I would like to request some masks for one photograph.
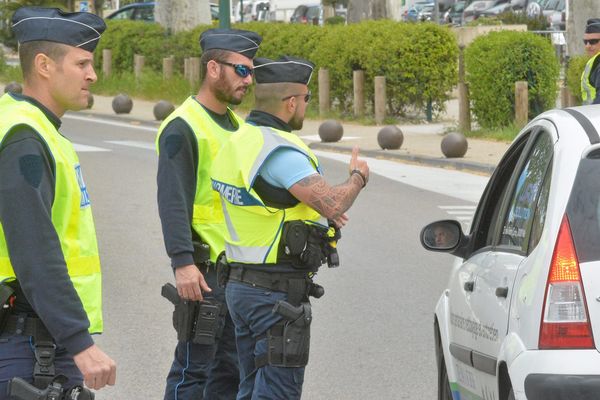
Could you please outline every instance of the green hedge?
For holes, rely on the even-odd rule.
[[[572,57],[569,61],[567,69],[567,85],[571,93],[578,99],[580,103],[582,102],[581,91],[581,77],[584,70],[586,64],[590,57],[586,55],[581,55],[579,56]]]
[[[529,32],[500,31],[479,37],[465,50],[465,59],[466,77],[469,87],[473,111],[480,125],[485,128],[495,128],[509,125],[514,119],[514,89],[516,81],[529,81],[529,102],[530,118],[545,110],[554,106],[558,90],[559,64],[552,45],[549,40]]]
[[[407,24],[383,20],[379,21],[365,21],[357,24],[318,26],[298,24],[270,24],[254,22],[234,25],[235,28],[254,30],[264,38],[257,56],[275,58],[285,54],[306,58],[314,62],[317,66],[329,69],[333,108],[343,112],[350,113],[353,89],[352,70],[365,69],[367,100],[372,104],[373,78],[379,74],[387,77],[388,110],[394,114],[400,114],[412,107],[424,108],[430,99],[435,112],[441,109],[457,79],[457,45],[454,36],[448,28],[427,23],[421,24]],[[169,36],[158,24],[123,21],[108,21],[108,28],[99,44],[96,59],[96,68],[102,68],[102,49],[109,48],[113,50],[113,68],[115,72],[133,70],[133,54],[146,55],[145,67],[159,72],[162,67],[162,58],[171,55],[175,57],[178,70],[182,73],[184,57],[200,56],[199,37],[201,32],[213,26],[201,26],[193,30]],[[311,90],[318,91],[316,70],[311,85]]]

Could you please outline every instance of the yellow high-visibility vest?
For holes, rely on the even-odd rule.
[[[214,162],[211,176],[213,188],[221,197],[229,234],[226,238],[225,251],[229,262],[253,264],[273,264],[277,262],[277,255],[282,233],[283,225],[286,221],[299,220],[315,222],[320,219],[320,215],[306,204],[300,202],[296,206],[286,209],[280,209],[266,206],[254,189],[253,184],[263,163],[274,150],[281,147],[292,148],[306,155],[311,161],[316,171],[320,173],[319,161],[306,144],[294,134],[266,127],[259,127],[247,124],[222,147]]]
[[[56,178],[54,199],[51,211],[51,219],[58,236],[70,278],[87,314],[90,324],[89,333],[99,333],[103,331],[101,273],[96,234],[88,192],[84,183],[78,158],[70,141],[61,135],[40,109],[26,101],[13,98],[9,93],[0,97],[0,145],[4,140],[6,135],[14,126],[23,124],[31,127],[45,143],[51,154],[54,162]],[[0,281],[14,279],[15,275],[8,251],[5,235],[0,222]]]
[[[583,104],[591,105],[596,97],[596,88],[591,84],[589,79],[591,74],[594,63],[596,59],[600,54],[599,53],[589,59],[582,74],[581,79],[581,88]]]
[[[183,119],[189,126],[194,133],[197,141],[199,158],[196,173],[196,190],[194,199],[193,214],[191,224],[193,229],[210,248],[210,259],[214,262],[224,248],[224,237],[227,232],[224,222],[224,218],[218,193],[212,192],[210,178],[210,171],[212,163],[221,146],[232,136],[232,132],[225,130],[216,123],[197,100],[193,97],[189,97],[186,101],[165,119],[161,125],[156,140],[156,147],[158,153],[158,144],[165,127],[174,119],[178,117]],[[232,120],[237,124],[238,128],[243,125],[244,121],[229,109],[227,111]]]

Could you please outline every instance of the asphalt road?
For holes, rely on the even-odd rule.
[[[457,217],[467,224],[487,178],[453,171],[407,165],[381,160],[370,160],[372,172],[370,183],[349,212],[350,224],[343,230],[339,248],[341,266],[336,269],[322,268],[316,280],[325,287],[326,296],[313,302],[313,316],[311,353],[304,384],[304,399],[436,399],[436,372],[433,343],[433,309],[447,281],[452,256],[429,253],[421,248],[418,238],[421,228],[429,221]],[[156,204],[156,175],[157,159],[154,150],[154,126],[135,126],[110,120],[84,119],[78,115],[65,117],[62,132],[76,144],[94,212],[103,266],[105,333],[97,338],[97,343],[116,360],[118,367],[117,386],[97,392],[96,398],[102,400],[161,399],[175,344],[175,333],[171,325],[172,306],[160,296],[160,286],[173,278],[164,249]],[[328,181],[337,183],[346,179],[348,157],[344,155],[319,153]]]

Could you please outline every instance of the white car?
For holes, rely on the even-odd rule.
[[[444,220],[427,225],[421,233],[421,242],[426,249],[451,253],[457,257],[449,281],[436,306],[434,323],[438,373],[438,400],[476,399],[581,400],[600,399],[600,197],[600,105],[545,112],[529,123],[516,138],[493,173],[478,206],[468,235],[463,234],[459,221]]]

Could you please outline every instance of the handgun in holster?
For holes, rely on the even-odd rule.
[[[166,283],[162,288],[161,292],[162,296],[168,299],[175,307],[173,314],[173,325],[177,333],[177,339],[184,342],[191,341],[197,344],[214,344],[217,338],[221,335],[223,327],[226,308],[225,304],[212,299],[207,299],[200,301],[188,301],[181,299],[175,287],[170,283]]]

